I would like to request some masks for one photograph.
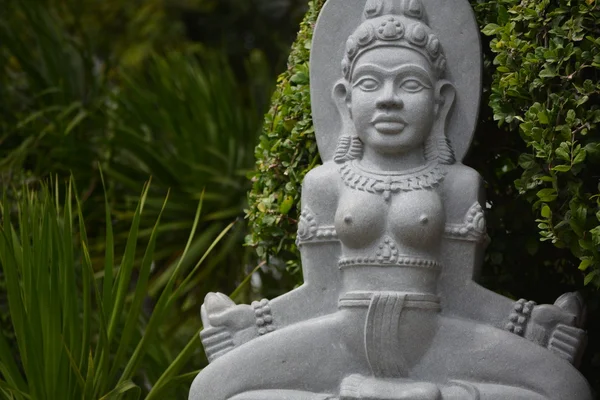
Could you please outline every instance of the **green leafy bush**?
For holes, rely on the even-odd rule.
[[[309,3],[309,10],[301,24],[299,33],[290,53],[287,70],[279,76],[269,112],[266,115],[262,134],[255,151],[256,168],[252,176],[253,187],[249,194],[249,207],[247,211],[250,227],[250,233],[246,239],[247,244],[255,247],[260,258],[267,259],[273,255],[285,261],[292,270],[298,271],[298,252],[294,242],[295,238],[295,230],[299,213],[298,207],[301,183],[306,173],[320,162],[311,118],[309,84],[309,59],[312,31],[319,12],[326,0],[315,0]]]
[[[600,288],[600,191],[596,169],[600,161],[600,138],[597,131],[600,117],[600,6],[594,0],[576,1],[515,1],[497,0],[496,5],[496,18],[483,28],[483,33],[492,36],[491,49],[496,55],[494,59],[495,72],[490,103],[497,121],[519,127],[520,136],[528,146],[528,152],[521,154],[519,164],[523,170],[522,177],[515,182],[521,194],[525,195],[538,213],[538,226],[542,240],[549,240],[557,246],[569,248],[574,255],[581,260],[579,268],[586,272],[585,283],[593,283]]]

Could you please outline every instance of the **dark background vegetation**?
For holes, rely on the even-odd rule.
[[[199,199],[205,194],[198,232],[181,265],[188,272],[217,236],[231,221],[238,221],[185,286],[175,314],[165,322],[158,339],[167,356],[134,376],[144,393],[200,326],[198,310],[207,291],[230,293],[260,264],[260,278],[238,290],[236,300],[245,302],[262,295],[271,298],[301,282],[294,239],[300,183],[305,173],[319,163],[310,117],[308,62],[311,28],[323,0],[314,0],[289,57],[289,50],[308,5],[306,0],[0,0],[0,186],[10,201],[22,200],[26,187],[35,190],[49,177],[64,181],[72,174],[82,205],[94,269],[101,275],[106,248],[104,194],[99,171],[104,173],[117,254],[122,254],[143,183],[153,177],[140,224],[140,241],[147,242],[168,190],[169,200],[163,214],[145,308],[147,314],[168,281],[185,246]],[[581,369],[596,388],[600,388],[600,279],[597,149],[600,57],[599,6],[594,0],[528,1],[473,1],[484,36],[484,93],[476,139],[466,162],[484,176],[490,209],[487,216],[490,239],[484,267],[483,284],[508,296],[550,304],[564,291],[581,290],[588,301],[590,344]],[[0,274],[0,325],[7,339],[14,337]],[[207,364],[199,345],[185,370],[195,371]],[[173,398],[185,398],[185,391],[173,391]],[[142,312],[139,329],[147,322]],[[138,266],[144,253],[138,249]]]
[[[231,293],[258,264],[253,250],[243,246],[246,229],[243,219],[249,182],[246,176],[254,164],[254,148],[278,73],[285,69],[287,54],[307,5],[303,0],[223,0],[130,0],[0,0],[0,189],[15,208],[2,210],[0,220],[12,214],[17,222],[17,206],[28,196],[25,187],[37,191],[48,178],[65,183],[72,173],[83,210],[90,254],[97,277],[102,277],[106,252],[104,194],[99,170],[103,171],[115,240],[115,267],[119,266],[143,185],[152,178],[142,214],[131,291],[135,286],[145,247],[166,195],[170,196],[159,227],[147,297],[138,321],[140,333],[147,329],[149,314],[176,267],[188,239],[199,200],[204,199],[198,230],[181,266],[184,277],[227,225],[237,221],[183,288],[175,313],[162,321],[160,333],[152,342],[155,350],[136,373],[133,380],[146,393],[200,327],[199,307],[209,289]],[[2,332],[12,346],[17,361],[24,349],[17,347],[8,309],[4,267],[0,264],[0,311]],[[185,371],[195,371],[207,364],[200,343],[196,343]],[[187,376],[167,398],[185,398],[193,376]],[[238,291],[237,300],[248,302],[253,293],[249,284]],[[128,295],[122,317],[133,303]],[[81,241],[75,231],[73,241]]]

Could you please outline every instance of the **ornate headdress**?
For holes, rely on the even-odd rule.
[[[427,20],[424,8],[420,0],[368,0],[365,7],[363,16],[364,20],[361,24],[347,40],[345,53],[342,63],[342,71],[345,78],[350,80],[355,61],[363,52],[373,48],[385,46],[397,46],[409,48],[418,51],[429,61],[438,78],[443,76],[446,66],[446,59],[443,53],[439,40],[427,24]]]

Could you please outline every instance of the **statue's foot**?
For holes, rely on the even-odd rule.
[[[559,297],[554,304],[568,313],[574,316],[573,324],[558,324],[550,336],[547,347],[548,349],[578,368],[584,351],[587,344],[587,334],[583,329],[587,317],[587,313],[585,303],[580,293],[574,293],[566,293]]]
[[[452,381],[442,389],[442,396],[443,400],[480,400],[480,392],[476,387],[469,383],[461,381]]]
[[[575,321],[573,326],[579,328],[583,328],[585,324],[587,317],[587,310],[583,298],[579,292],[570,292],[562,295],[555,301],[554,305],[555,305],[569,313],[575,316]]]
[[[417,382],[409,380],[395,379],[380,379],[356,375],[352,375],[344,379],[340,387],[340,400],[438,400],[442,400],[442,395],[437,385],[427,382]]]
[[[319,394],[301,391],[291,390],[260,390],[256,391],[250,391],[239,394],[227,400],[337,400],[337,398],[331,395],[325,394]]]

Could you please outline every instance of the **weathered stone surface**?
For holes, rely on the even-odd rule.
[[[201,310],[204,328],[201,336],[210,364],[193,382],[190,400],[278,400],[509,399],[586,400],[592,398],[588,385],[575,367],[585,345],[585,333],[582,329],[584,307],[578,294],[565,294],[553,305],[540,305],[522,299],[516,302],[487,290],[475,283],[487,239],[484,214],[481,179],[477,172],[460,163],[469,145],[477,117],[480,92],[480,48],[477,28],[468,0],[328,0],[315,30],[311,63],[313,113],[319,148],[326,163],[310,172],[303,183],[302,210],[298,230],[305,284],[282,297],[238,306],[223,294],[209,293]]]

